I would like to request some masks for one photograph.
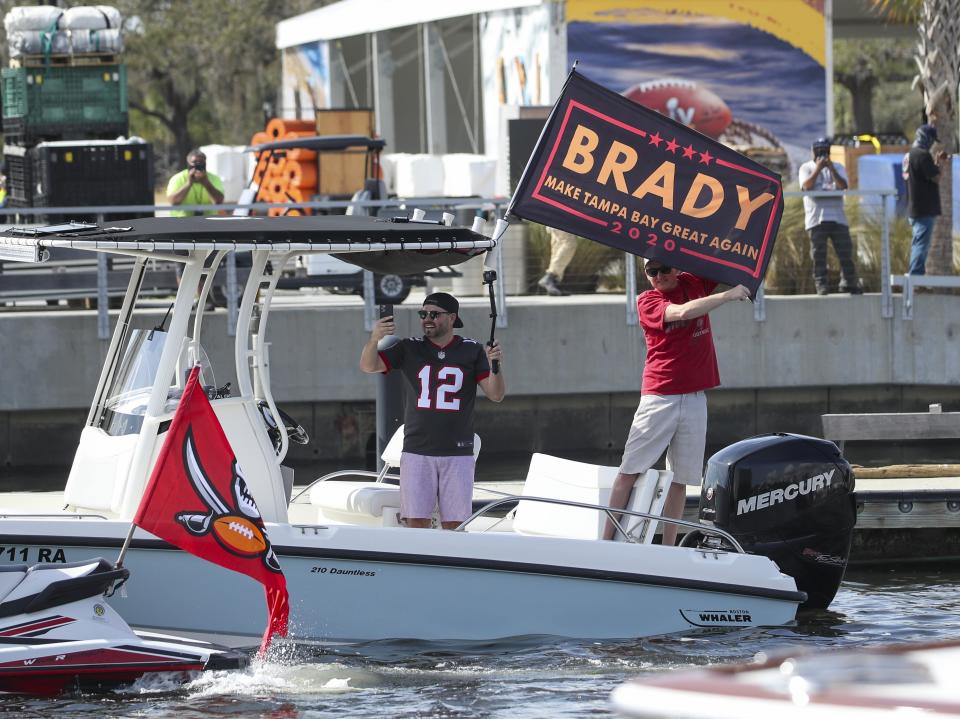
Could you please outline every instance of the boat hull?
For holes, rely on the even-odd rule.
[[[424,530],[275,525],[268,528],[290,591],[290,634],[296,641],[359,642],[389,639],[448,640],[486,640],[525,635],[553,635],[582,638],[629,638],[715,627],[775,626],[790,623],[803,596],[766,558],[674,548],[579,540]],[[110,602],[131,626],[202,636],[233,645],[254,645],[267,623],[263,588],[248,577],[216,567],[138,531],[125,562],[135,578],[126,586],[126,596],[114,596]],[[35,561],[40,555],[57,556],[68,562],[116,554],[128,526],[122,522],[71,520],[27,523],[14,527],[8,519],[0,536],[0,561]]]

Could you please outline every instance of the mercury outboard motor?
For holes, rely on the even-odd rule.
[[[793,434],[775,433],[751,438],[735,443],[716,453],[709,459],[700,499],[699,516],[701,522],[722,529],[735,537],[747,552],[766,556],[775,561],[782,571],[795,579],[798,589],[807,593],[809,599],[801,608],[826,608],[835,596],[847,566],[856,516],[853,475],[850,466],[834,443],[822,439]]]

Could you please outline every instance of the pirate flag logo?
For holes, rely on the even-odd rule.
[[[192,427],[185,434],[183,445],[183,459],[190,482],[200,499],[206,506],[206,511],[187,511],[177,513],[175,519],[191,534],[200,538],[211,533],[222,547],[236,556],[247,558],[260,556],[267,569],[276,572],[282,572],[279,563],[265,532],[261,514],[247,487],[242,471],[235,457],[232,461],[231,494],[232,506],[220,495],[201,464],[195,446]]]

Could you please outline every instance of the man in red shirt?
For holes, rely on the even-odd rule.
[[[646,260],[645,271],[652,288],[640,294],[637,300],[639,318],[647,346],[640,401],[626,441],[622,462],[610,495],[610,507],[625,509],[637,477],[651,468],[666,448],[668,469],[675,473],[664,507],[663,517],[681,518],[686,495],[685,485],[700,485],[705,447],[707,409],[704,391],[720,384],[718,368],[708,313],[722,304],[749,299],[749,291],[742,285],[711,295],[717,284],[666,266],[656,260]],[[674,545],[677,526],[665,522],[662,532],[664,545]],[[614,525],[608,520],[604,534],[605,540],[613,537]]]

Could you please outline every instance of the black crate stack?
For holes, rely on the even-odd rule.
[[[22,6],[13,8],[4,19],[10,54],[10,67],[2,69],[3,152],[7,170],[8,205],[19,207],[153,205],[153,154],[150,144],[125,138],[129,130],[126,67],[122,62],[121,14],[113,7],[100,5],[65,9],[49,6]]]

